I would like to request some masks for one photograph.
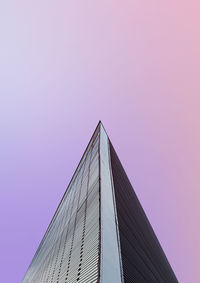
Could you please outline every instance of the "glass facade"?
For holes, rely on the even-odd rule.
[[[31,263],[23,281],[24,282],[61,282],[65,283],[70,282],[97,282],[99,271],[99,236],[100,232],[99,209],[99,131],[96,130],[72,179],[60,204],[52,220],[40,245]]]
[[[78,166],[49,226],[23,279],[23,283],[113,283],[164,282],[168,283],[178,282],[157,239],[132,187],[100,121],[88,145]]]

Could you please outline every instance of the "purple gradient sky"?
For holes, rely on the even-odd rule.
[[[200,34],[199,1],[142,1],[121,1],[115,0],[87,1],[1,0],[0,5],[0,187],[1,192],[0,205],[1,225],[0,258],[1,282],[20,282],[39,244],[99,119],[103,121],[105,127],[165,252],[178,278],[181,283],[200,283],[200,197],[199,180],[200,148],[200,81],[199,77],[200,61]]]

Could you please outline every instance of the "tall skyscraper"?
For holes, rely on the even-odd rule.
[[[72,283],[76,282],[85,283],[123,283],[162,282],[170,283],[178,282],[143,210],[101,122],[100,121],[69,184],[67,189],[41,242],[23,280],[24,283],[40,282],[57,283]]]

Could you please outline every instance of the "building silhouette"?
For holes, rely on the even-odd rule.
[[[57,283],[72,283],[76,282],[89,283],[99,282],[106,283],[114,283],[171,282],[178,282],[146,216],[110,141],[101,122],[100,121],[69,184],[67,189],[41,242],[23,280],[24,283],[40,282]]]

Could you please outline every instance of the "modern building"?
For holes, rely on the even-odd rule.
[[[54,283],[73,283],[77,282],[84,283],[121,283],[164,282],[169,283],[178,282],[166,257],[143,210],[123,168],[101,122],[100,121],[69,184],[67,189],[41,242],[23,280],[24,283],[35,283],[39,282]]]

